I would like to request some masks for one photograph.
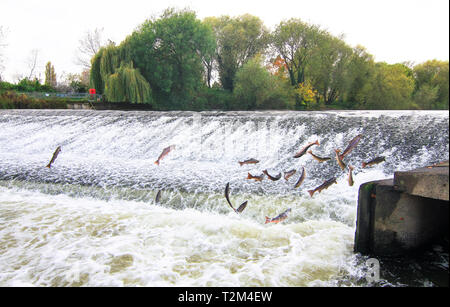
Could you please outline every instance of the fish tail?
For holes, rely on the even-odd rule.
[[[308,192],[310,195],[312,197],[315,191],[313,190],[308,190]]]
[[[363,162],[362,161],[362,166],[364,169],[367,165],[367,163]]]
[[[313,144],[320,145],[318,140],[315,140],[317,141]]]
[[[252,179],[252,177],[250,173],[248,173],[247,179]]]
[[[265,216],[265,224],[270,223],[271,219],[269,217]]]
[[[348,165],[349,170],[354,170],[354,167],[350,165]]]
[[[158,160],[153,163],[159,166],[159,160]]]
[[[241,166],[245,163],[242,162],[238,162],[240,165]]]
[[[52,166],[49,164],[45,166],[48,168],[50,168]]]

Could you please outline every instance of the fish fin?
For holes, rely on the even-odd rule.
[[[240,205],[236,211],[238,213],[240,213],[246,208],[248,201],[246,201]]]
[[[269,217],[265,216],[265,224],[270,223],[271,219]]]
[[[250,173],[248,173],[247,179],[252,179],[252,177]]]
[[[310,195],[312,197],[315,191],[313,190],[308,190],[308,192]]]

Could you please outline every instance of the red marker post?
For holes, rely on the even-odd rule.
[[[95,88],[91,88],[89,89],[90,99],[93,100],[94,100],[94,95],[95,97],[96,92]]]

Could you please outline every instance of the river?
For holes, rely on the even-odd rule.
[[[359,185],[368,181],[392,178],[394,171],[408,170],[449,159],[449,117],[447,111],[340,111],[318,112],[269,111],[253,112],[178,112],[59,110],[0,110],[0,286],[198,286],[215,287],[272,286],[435,286],[434,282],[424,275],[399,272],[392,268],[382,272],[380,281],[372,282],[367,279],[367,257],[353,252]],[[362,134],[361,142],[343,160],[353,167],[354,186],[348,186],[348,170],[342,171],[335,159],[334,149],[344,149],[357,134]],[[247,179],[248,174],[259,175],[266,169],[272,177],[292,169],[298,170],[289,180],[270,181],[266,176],[261,182]],[[430,256],[434,265],[448,270],[448,250],[435,245]],[[320,164],[308,153],[299,158],[292,158],[304,145],[317,140],[320,144],[309,147],[315,155],[332,158]],[[239,215],[231,209],[223,195],[228,182],[230,189],[230,201],[236,208],[246,200],[247,206]],[[332,177],[337,183],[311,196],[308,192]],[[266,216],[272,218],[289,208],[288,217],[282,222],[265,224]],[[361,163],[383,155],[386,161],[364,169]],[[164,148],[172,145],[176,147],[156,165],[156,161]],[[58,145],[62,150],[50,168],[46,167]],[[304,168],[306,177],[300,188],[294,187]],[[237,162],[256,158],[260,163],[241,165]],[[162,194],[159,203],[154,200],[159,190]]]

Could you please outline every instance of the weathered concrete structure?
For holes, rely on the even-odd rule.
[[[449,172],[448,161],[436,165],[405,172],[396,172],[393,179],[369,182],[360,186],[358,201],[357,226],[355,236],[355,252],[380,256],[399,255],[425,247],[436,239],[448,236],[449,216]]]

